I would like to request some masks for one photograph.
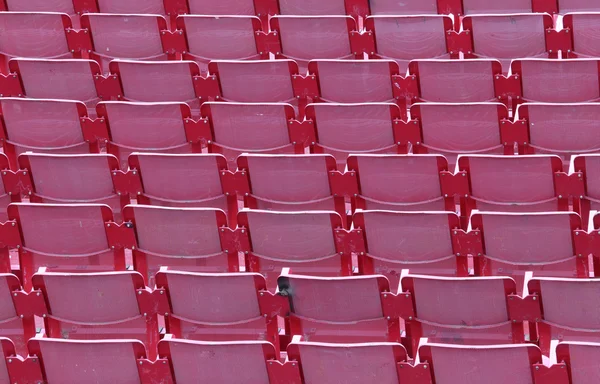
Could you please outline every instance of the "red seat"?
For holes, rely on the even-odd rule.
[[[165,6],[165,2],[162,0],[130,0],[126,1],[114,0],[97,0],[98,12],[104,13],[121,14],[143,14],[166,15]],[[90,9],[89,12],[92,12],[96,10]]]
[[[4,0],[8,11],[15,12],[56,12],[65,13],[69,15],[75,15],[73,0]]]
[[[591,154],[589,155],[579,155],[572,158],[573,167],[575,172],[582,172],[584,183],[584,193],[579,197],[578,202],[581,205],[577,208],[577,204],[575,207],[579,212],[586,223],[590,210],[600,210],[600,178],[597,176],[600,175],[600,155],[596,154]]]
[[[404,2],[400,2],[392,0],[382,0],[380,1],[370,2],[370,11],[372,15],[419,15],[426,14],[426,15],[442,13],[449,13],[446,8],[440,9],[438,7],[439,0],[431,0]]]
[[[189,14],[206,15],[255,15],[255,4],[254,0],[225,0],[216,2],[212,0],[187,0],[189,7]]]
[[[600,378],[599,366],[594,363],[597,361],[600,348],[600,344],[596,343],[580,342],[562,342],[556,346],[556,357],[558,362],[564,362],[567,366],[571,379],[571,383],[576,384],[580,384],[593,383]]]
[[[534,2],[530,0],[509,0],[501,2],[490,0],[462,0],[463,11],[465,15],[472,15],[481,14],[485,15],[496,14],[517,14],[521,13],[544,12],[550,13],[552,9],[547,9],[539,10],[540,5],[534,10],[536,6]]]
[[[595,12],[600,11],[600,6],[593,0],[558,0],[558,6],[560,13],[577,12]]]
[[[14,193],[9,189],[12,184],[9,180],[0,183],[0,222],[5,222],[8,218],[6,210],[12,199],[11,196]],[[9,160],[7,156],[3,154],[0,154],[0,171],[8,171],[10,168]],[[0,257],[2,257],[1,254],[2,251],[0,249]]]
[[[567,57],[596,57],[600,56],[600,52],[598,49],[598,42],[597,27],[600,15],[597,13],[591,13],[579,12],[569,13],[563,16],[563,29],[567,29],[571,32],[572,40],[572,50],[567,53]],[[600,6],[596,6],[596,11],[600,11]]]

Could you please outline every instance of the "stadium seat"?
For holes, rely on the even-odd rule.
[[[475,270],[477,275],[512,276],[521,288],[526,271],[533,271],[536,276],[565,277],[574,277],[585,278],[590,276],[590,270],[587,252],[583,252],[580,244],[574,241],[575,231],[582,230],[582,224],[579,216],[573,212],[515,213],[476,212],[471,216],[470,227],[481,231],[483,247],[482,256],[474,255]]]
[[[314,140],[314,128],[309,124],[304,124],[296,120],[295,111],[291,104],[281,103],[263,103],[207,102],[202,105],[201,111],[204,121],[209,123],[212,134],[212,141],[208,142],[209,152],[224,154],[231,168],[235,169],[235,162],[237,157],[244,152],[255,153],[304,153],[305,148]]]
[[[418,59],[445,59],[450,57],[446,39],[447,32],[454,29],[452,17],[444,15],[421,15],[417,16],[370,16],[366,18],[365,27],[367,34],[374,33],[374,50],[366,53],[377,58],[394,60],[399,64],[401,74],[405,73],[411,60]]]
[[[196,273],[173,271],[163,267],[155,276],[157,287],[165,288],[170,304],[170,309],[165,319],[168,333],[179,339],[211,341],[226,341],[257,340],[266,341],[274,345],[279,353],[279,339],[277,315],[286,316],[290,306],[286,298],[269,292],[264,277],[254,273]]]
[[[362,342],[401,342],[399,318],[407,318],[413,314],[412,301],[401,294],[396,295],[397,287],[390,287],[386,278],[380,275],[340,277],[328,277],[302,276],[283,273],[278,280],[279,293],[290,300],[289,329],[291,335],[299,335],[307,341],[343,343]]]
[[[517,14],[537,12],[544,12],[551,13],[551,9],[541,6],[538,2],[530,0],[509,0],[501,2],[490,0],[462,0],[463,11],[465,15],[474,15],[481,14],[485,15],[498,14]]]
[[[369,6],[367,1],[361,0],[328,0],[324,1],[318,0],[278,0],[279,10],[278,14],[285,15],[351,15],[358,21],[358,16],[364,16],[369,13]]]
[[[467,216],[475,208],[484,211],[534,212],[564,210],[568,210],[568,195],[563,195],[563,182],[568,182],[569,178],[563,171],[562,161],[558,156],[548,155],[505,156],[481,155],[458,155],[457,170],[467,172],[471,191],[463,199],[463,207]]]
[[[598,101],[600,97],[600,59],[571,59],[567,60],[537,59],[521,59],[511,61],[511,73],[520,77],[522,85],[522,100],[530,102],[569,103]]]
[[[75,13],[73,0],[3,0],[7,9],[3,9],[0,5],[0,10],[4,11],[19,12],[55,12],[64,13],[70,15],[74,15]]]
[[[353,202],[356,208],[375,210],[379,209],[401,211],[456,211],[454,199],[455,194],[464,195],[468,186],[458,177],[449,172],[447,160],[442,156],[438,155],[351,155],[348,159],[348,171],[356,171],[359,184],[359,191]]]
[[[461,253],[460,235],[465,234],[461,229],[460,216],[451,212],[404,212],[382,211],[358,211],[353,215],[353,230],[358,231],[364,231],[365,249],[359,251],[358,262],[360,273],[365,275],[378,274],[386,276],[393,287],[398,286],[402,270],[409,269],[412,273],[442,276],[469,276],[467,254]]]
[[[206,15],[255,15],[255,0],[226,0],[217,2],[210,0],[187,0],[189,7],[189,14]]]
[[[558,0],[558,4],[559,12],[563,14],[571,12],[596,12],[600,11],[600,6],[593,0]]]
[[[42,292],[48,306],[48,311],[44,319],[45,334],[50,338],[76,340],[115,339],[134,339],[142,341],[148,348],[149,355],[154,358],[159,337],[158,314],[163,315],[168,309],[168,302],[164,292],[151,290],[145,286],[143,278],[138,272],[130,271],[95,273],[66,273],[46,272],[43,267],[32,278],[33,288]]]
[[[170,1],[166,2],[163,0],[130,0],[126,1],[114,0],[96,0],[98,10],[91,9],[87,11],[92,12],[96,12],[118,14],[143,14],[166,15],[165,3],[171,3]]]
[[[104,102],[98,104],[96,108],[98,116],[107,120],[109,129],[106,133],[107,151],[119,158],[122,169],[127,170],[127,158],[133,152],[182,153],[200,152],[203,139],[205,143],[207,138],[193,135],[197,132],[194,128],[199,126],[191,119],[192,113],[189,106],[184,103],[169,102],[157,103],[115,102]],[[204,132],[209,133],[206,128]]]
[[[582,384],[596,382],[600,377],[600,373],[595,362],[597,360],[600,349],[600,344],[596,343],[582,342],[562,342],[556,346],[556,355],[557,361],[562,362],[567,366],[570,376],[572,384]]]
[[[587,218],[589,214],[590,210],[600,210],[600,186],[598,182],[600,179],[598,177],[600,170],[600,155],[596,154],[592,154],[588,155],[582,155],[574,156],[571,161],[573,165],[574,171],[579,180],[579,174],[584,181],[584,186],[580,190],[579,203],[580,205],[578,210],[580,213],[584,222],[587,222]]]
[[[112,172],[119,169],[118,161],[114,156],[105,154],[65,155],[57,155],[33,153],[26,153],[19,156],[19,166],[22,171],[30,171],[29,186],[20,179],[16,179],[20,185],[13,185],[10,189],[23,188],[23,195],[28,195],[31,202],[40,203],[103,203],[109,205],[116,217],[120,218],[121,207],[130,203],[129,194],[119,191],[118,179],[113,179]]]
[[[0,184],[0,222],[6,222],[7,218],[6,208],[13,198],[12,199],[13,191],[9,188],[14,185],[12,177],[14,173],[10,171],[10,165],[8,157],[4,154],[0,154],[0,171],[2,171],[2,181]],[[2,253],[2,247],[0,247],[0,258],[5,257]],[[20,188],[17,189],[20,191]]]
[[[306,106],[306,118],[302,126],[313,125],[316,132],[315,141],[311,142],[313,153],[329,153],[337,159],[339,168],[344,169],[347,156],[351,153],[404,153],[408,150],[401,142],[403,137],[398,135],[398,125],[403,123],[402,119],[403,114],[398,105],[391,103],[373,103],[351,104],[323,103],[317,103]]]
[[[237,252],[230,241],[232,231],[228,228],[225,213],[221,210],[209,208],[179,208],[136,205],[131,205],[124,208],[123,213],[125,223],[131,223],[131,233],[135,233],[136,241],[132,248],[134,266],[144,277],[150,286],[154,285],[153,276],[163,265],[174,269],[201,272],[239,272],[239,264]]]
[[[433,0],[402,2],[391,0],[380,0],[378,1],[370,2],[370,11],[372,15],[416,15],[445,14],[451,13],[448,8],[443,7],[440,10],[437,5],[443,3],[438,0]]]
[[[99,101],[121,98],[121,89],[116,76],[103,76],[98,63],[92,60],[59,59],[32,59],[16,58],[9,61],[10,73],[17,74],[21,82],[18,86],[12,86],[4,90],[0,88],[0,94],[7,96],[24,96],[37,99],[63,99],[80,101],[91,107]]]
[[[565,46],[571,50],[562,55],[568,57],[578,57],[587,58],[600,56],[600,50],[598,50],[598,44],[597,25],[600,20],[600,14],[593,12],[575,12],[564,15],[562,19],[563,25],[563,30],[570,32],[571,35],[570,46]],[[600,6],[597,6],[596,11],[600,11]]]
[[[292,267],[293,273],[326,276],[347,276],[352,273],[351,256],[342,219],[339,214],[331,211],[282,212],[244,209],[238,215],[238,226],[247,229],[251,249],[243,249],[246,256],[246,267],[248,271],[262,273],[266,277],[268,286],[272,286],[282,268]]]
[[[8,206],[8,218],[16,221],[21,232],[22,243],[18,246],[23,285],[27,291],[31,286],[31,276],[41,267],[47,267],[49,271],[80,272],[91,272],[125,270],[124,246],[131,242],[124,232],[127,226],[114,223],[112,212],[108,206],[99,204],[38,204],[14,203]]]

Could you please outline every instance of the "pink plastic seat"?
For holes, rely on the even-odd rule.
[[[264,277],[254,273],[197,273],[174,271],[163,268],[155,276],[157,286],[165,289],[171,305],[166,321],[167,331],[176,338],[209,341],[225,341],[258,340],[269,342],[279,349],[277,314],[287,315],[287,298],[276,297],[286,308],[272,306],[265,310],[265,300],[272,300],[273,296],[268,290]]]
[[[112,383],[142,383],[141,374],[145,371],[138,369],[138,365],[151,364],[147,359],[146,349],[143,343],[137,340],[69,340],[38,337],[29,341],[28,345],[30,352],[39,358],[44,368],[44,381],[48,383],[76,384],[81,383],[81,378],[85,377],[87,382],[91,384]]]
[[[454,103],[483,102],[496,100],[496,93],[494,80],[496,75],[502,75],[502,65],[498,60],[478,59],[471,59],[467,60],[414,60],[409,65],[410,74],[416,76],[419,89],[418,94],[407,93],[406,97],[413,98],[413,102],[421,101]]]
[[[21,232],[22,244],[19,249],[20,268],[23,275],[23,285],[27,290],[31,285],[31,277],[39,267],[47,267],[49,271],[84,271],[89,272],[125,270],[124,249],[119,247],[112,248],[106,228],[113,220],[112,212],[108,206],[99,204],[38,204],[12,203],[8,208],[9,218],[17,221]]]
[[[600,356],[600,344],[588,342],[561,342],[556,347],[556,353],[557,361],[566,363],[570,373],[571,383],[576,384],[591,384],[597,382],[600,378],[599,366],[595,363]]]
[[[360,1],[344,0],[328,0],[324,1],[318,0],[278,0],[280,13],[278,14],[285,15],[311,15],[315,16],[322,15],[352,15],[356,10],[350,7],[360,4]]]
[[[329,153],[337,159],[339,167],[344,168],[346,159],[350,153],[398,153],[402,148],[397,143],[396,132],[395,128],[401,119],[402,113],[397,104],[385,103],[343,104],[325,103],[317,103],[307,105],[305,112],[307,122],[315,126],[317,141],[312,147],[314,153]]]
[[[208,208],[182,208],[160,207],[140,205],[130,205],[123,209],[124,222],[132,222],[137,240],[137,245],[133,251],[134,266],[145,278],[149,282],[149,286],[153,286],[153,277],[162,265],[173,269],[200,272],[239,272],[239,264],[237,252],[228,249],[228,244],[222,244],[220,232],[228,230],[225,213],[221,210]]]
[[[129,0],[125,1],[119,0],[97,0],[98,10],[102,13],[125,14],[143,14],[166,15],[164,4],[164,0]]]
[[[496,14],[509,14],[532,13],[533,12],[533,5],[531,0],[509,0],[500,2],[492,0],[462,0],[463,10],[465,15],[472,15],[481,14],[485,15]]]
[[[365,29],[374,33],[375,45],[375,54],[377,58],[394,60],[399,63],[401,74],[405,73],[411,60],[418,59],[441,59],[450,58],[446,41],[446,31],[453,30],[453,21],[450,16],[442,15],[422,15],[418,16],[370,16],[366,18]]]
[[[600,155],[596,154],[592,154],[588,155],[583,155],[573,156],[572,161],[575,172],[583,172],[585,187],[585,194],[581,197],[579,201],[581,205],[580,210],[583,219],[586,220],[590,210],[600,210]]]
[[[85,142],[82,119],[87,116],[86,106],[81,102],[61,100],[38,100],[19,98],[1,98],[0,102],[1,118],[4,125],[4,133],[5,137],[3,141],[4,152],[8,155],[11,162],[16,165],[16,156],[26,151],[34,151],[40,153],[89,153],[94,147]]]
[[[449,195],[445,197],[442,188],[442,172],[448,173],[448,164],[446,159],[439,155],[351,155],[348,159],[348,171],[356,171],[359,184],[359,193],[355,200],[356,207],[371,210],[382,209],[400,211],[455,211],[454,197]]]
[[[474,208],[485,211],[536,212],[546,211],[567,210],[568,196],[561,196],[556,190],[555,183],[556,173],[563,171],[562,161],[558,156],[550,155],[508,156],[479,155],[458,155],[457,168],[461,171],[466,171],[468,175],[470,184],[470,192],[464,200],[467,214]]]
[[[406,362],[408,358],[405,348],[400,343],[385,343],[381,342],[358,344],[334,344],[298,341],[294,341],[287,347],[288,359],[299,362],[305,384],[331,383],[338,384],[357,382],[368,384],[391,383],[399,383],[399,365]]]
[[[340,251],[336,244],[334,230],[343,228],[343,222],[339,214],[331,211],[282,212],[257,210],[243,210],[238,215],[238,226],[247,228],[249,235],[251,248],[246,255],[246,267],[249,271],[262,273],[267,278],[267,282],[270,287],[279,274],[282,268],[292,268],[293,273],[326,276],[346,276],[351,274],[351,255]]]
[[[573,13],[570,13],[563,16],[563,29],[567,28],[571,31],[573,48],[571,52],[568,52],[568,57],[595,57],[600,56],[600,50],[598,50],[598,43],[599,39],[598,30],[598,22],[600,22],[600,14],[596,13],[590,13],[577,12]],[[596,6],[596,11],[600,11],[600,6]]]
[[[58,273],[46,272],[43,267],[32,277],[33,287],[42,291],[48,306],[48,313],[44,318],[45,334],[51,338],[77,340],[118,339],[136,339],[144,342],[150,354],[154,356],[159,337],[157,311],[148,312],[152,307],[152,303],[145,303],[143,298],[137,298],[147,291],[141,274],[133,271],[98,273]]]
[[[527,101],[532,102],[567,103],[597,101],[600,97],[600,76],[599,72],[600,60],[594,59],[573,59],[563,60],[541,59],[519,59],[511,62],[511,73],[520,75],[522,86],[522,98]]]
[[[383,0],[370,1],[370,10],[372,15],[426,15],[442,13],[450,13],[443,9],[438,11],[438,0],[409,1]]]
[[[535,371],[534,366],[538,369],[544,369],[541,350],[536,346],[531,344],[513,345],[496,345],[472,346],[433,344],[428,343],[419,348],[419,355],[420,361],[428,361],[432,368],[432,374],[438,384],[447,382],[503,384],[507,383],[520,384],[529,384],[534,383]]]
[[[0,183],[0,222],[4,222],[8,219],[7,212],[7,207],[10,203],[12,199],[8,193],[10,191],[12,195],[12,191],[6,189],[10,189],[11,185],[5,186],[4,183]],[[0,170],[6,170],[10,169],[9,159],[5,154],[0,154]],[[2,250],[0,250],[0,258],[4,256]]]
[[[290,302],[291,311],[289,315],[289,327],[291,335],[299,335],[307,341],[341,343],[364,342],[400,342],[398,315],[393,318],[384,310],[384,292],[391,297],[397,290],[397,286],[391,289],[386,278],[380,275],[341,277],[323,277],[292,275],[283,275],[278,278],[279,293],[288,298]]]
[[[21,354],[15,350],[15,346],[12,341],[8,338],[4,337],[0,337],[0,356],[2,356],[3,361],[0,365],[0,383],[7,384],[17,382],[22,378],[18,376],[20,372],[14,373],[16,372],[11,373],[9,370],[8,361],[9,358],[14,359],[18,359],[18,354]],[[26,349],[24,353],[26,354]]]
[[[402,270],[409,269],[412,273],[421,274],[448,276],[465,276],[469,274],[466,255],[457,258],[452,236],[452,231],[460,228],[460,220],[457,214],[449,212],[403,212],[381,211],[357,211],[353,217],[353,228],[364,232],[366,248],[365,255],[359,255],[359,270],[364,275],[379,274],[386,276],[393,287],[398,285]]]
[[[108,152],[119,158],[122,169],[127,169],[127,158],[133,152],[182,153],[191,153],[194,149],[194,145],[189,142],[193,140],[187,137],[186,120],[191,119],[192,113],[189,106],[183,103],[170,102],[158,103],[111,102],[98,103],[97,110],[98,116],[107,120],[109,125],[110,135],[107,145]]]
[[[205,15],[255,15],[255,7],[254,0],[225,0],[216,2],[212,0],[187,0],[189,7],[190,14]]]
[[[15,275],[8,273],[0,273],[0,313],[1,321],[0,328],[1,340],[0,344],[4,349],[6,346],[4,340],[9,339],[13,343],[12,347],[20,356],[27,356],[27,340],[36,335],[36,327],[34,315],[41,316],[44,314],[36,312],[38,308],[32,304],[40,304],[39,300],[36,302],[32,301],[28,303],[25,302],[26,298],[17,295],[24,292],[19,279]],[[10,384],[10,381],[2,381],[2,378],[7,376],[3,371],[4,365],[0,363],[0,383]],[[30,304],[25,306],[22,304]]]
[[[416,120],[420,128],[419,146],[413,143],[413,153],[439,153],[445,155],[451,165],[455,165],[457,154],[477,153],[502,154],[505,146],[501,136],[503,120],[507,120],[509,115],[506,106],[500,103],[469,103],[457,104],[435,103],[418,103],[410,107],[411,120]],[[514,154],[513,143],[506,144],[509,154]]]
[[[292,105],[284,103],[233,103],[206,102],[202,105],[201,112],[202,116],[210,123],[213,139],[209,146],[209,151],[213,153],[221,153],[226,157],[231,168],[235,168],[235,160],[242,153],[304,153],[305,144],[295,140],[304,132],[303,127],[295,125],[295,112]]]
[[[471,228],[481,230],[483,242],[483,256],[475,258],[475,268],[478,275],[491,275],[512,276],[521,287],[525,271],[534,271],[536,276],[569,277],[589,277],[589,270],[587,257],[578,257],[573,238],[573,231],[582,229],[581,221],[578,215],[572,212],[540,213],[504,213],[476,212],[471,217]]]
[[[596,12],[600,11],[600,6],[593,0],[558,0],[559,13],[580,12]]]
[[[4,0],[8,11],[15,12],[58,12],[73,15],[75,14],[73,0]]]
[[[296,99],[292,79],[292,75],[298,74],[298,66],[293,60],[249,60],[247,61],[212,61],[209,65],[209,71],[212,75],[216,75],[219,80],[222,99],[226,101],[267,103],[274,102],[283,102],[288,103]]]
[[[19,167],[30,172],[33,187],[29,196],[31,202],[42,203],[104,203],[110,206],[114,213],[120,217],[121,204],[125,205],[129,203],[129,196],[117,196],[111,172],[120,168],[115,156],[104,154],[68,155],[56,155],[27,153],[19,156]]]

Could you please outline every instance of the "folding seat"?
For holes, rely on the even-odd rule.
[[[296,384],[301,382],[295,362],[282,364],[273,345],[265,341],[209,342],[204,342],[171,338],[169,334],[159,343],[159,354],[168,358],[174,379],[177,383],[186,384],[196,383],[201,376],[203,382],[216,383],[239,382],[240,378],[249,383],[289,383]],[[291,375],[288,370],[296,374]]]
[[[255,0],[227,0],[216,2],[212,0],[187,0],[189,8],[189,14],[206,15],[254,15],[260,13],[255,11]],[[276,14],[276,12],[270,14]]]
[[[249,249],[241,249],[245,254],[247,271],[265,274],[268,285],[272,285],[282,268],[293,267],[293,272],[297,274],[308,274],[324,276],[348,276],[352,273],[351,252],[344,242],[343,237],[345,233],[342,219],[339,214],[331,211],[282,212],[277,211],[249,210],[244,209],[238,215],[238,227],[248,230]]]
[[[24,194],[29,196],[30,202],[41,203],[103,203],[109,205],[116,217],[120,218],[121,207],[130,203],[129,193],[121,192],[118,179],[113,177],[113,172],[119,170],[118,160],[114,156],[106,154],[61,155],[26,153],[19,156],[19,164],[22,171],[28,171],[30,176],[26,183],[18,178],[10,190],[21,188]]]
[[[74,0],[4,0],[6,9],[2,9],[2,5],[0,5],[0,10],[4,11],[19,12],[55,12],[64,13],[70,15],[75,15],[74,4]]]
[[[204,121],[209,123],[212,134],[212,139],[208,144],[209,152],[223,154],[232,168],[235,168],[235,160],[242,153],[303,153],[314,137],[314,128],[309,124],[304,124],[297,121],[293,105],[283,103],[235,103],[207,102],[202,105],[201,111]]]
[[[423,366],[414,367],[408,363],[408,356],[406,350],[401,344],[380,342],[374,343],[352,344],[338,344],[309,342],[295,340],[287,347],[288,359],[299,363],[302,376],[306,384],[327,383],[337,383],[335,384],[358,382],[366,384],[409,382],[403,379],[414,376],[423,377]]]
[[[575,12],[564,15],[562,19],[563,25],[563,30],[570,32],[571,39],[565,42],[563,57],[596,57],[600,56],[600,50],[598,50],[598,44],[599,40],[597,30],[597,26],[600,19],[600,14],[593,12],[586,13],[584,12]],[[600,11],[600,6],[596,6],[596,11]]]
[[[531,102],[567,103],[596,101],[600,99],[600,77],[599,73],[600,59],[574,59],[562,60],[540,59],[520,59],[511,61],[511,73],[521,78],[522,90],[522,99]]]
[[[365,244],[358,254],[358,263],[360,273],[365,275],[378,274],[386,276],[393,287],[398,285],[402,270],[407,269],[414,273],[447,276],[469,276],[469,271],[467,254],[461,253],[460,236],[464,234],[462,230],[459,216],[452,212],[403,212],[381,211],[364,211],[358,210],[353,217],[353,229],[358,232],[363,231]]]
[[[172,383],[166,359],[150,360],[144,344],[138,340],[69,340],[54,338],[37,337],[30,340],[28,346],[31,354],[40,359],[40,364],[28,364],[30,371],[27,376],[42,375],[41,368],[43,366],[43,379],[35,382],[74,384],[81,383],[82,378],[85,378],[86,382],[95,384],[106,383],[132,383],[149,384],[156,381],[166,383]]]
[[[577,201],[580,205],[578,210],[580,213],[584,222],[587,222],[587,218],[589,214],[590,210],[600,210],[600,155],[596,154],[591,154],[589,155],[582,155],[574,156],[571,161],[573,165],[574,171],[579,179],[580,174],[584,182],[583,191],[580,192],[579,200]]]
[[[163,265],[174,269],[201,272],[236,272],[240,270],[237,251],[234,247],[235,243],[228,241],[232,231],[227,226],[227,220],[224,212],[218,209],[206,208],[179,208],[138,205],[131,205],[124,208],[123,213],[125,223],[129,223],[130,233],[135,235],[134,243],[130,245],[133,255],[134,268],[143,275],[149,286],[153,286],[153,276]]]
[[[8,215],[11,220],[16,220],[21,233],[21,244],[17,244],[23,285],[26,290],[30,289],[32,276],[39,267],[46,267],[51,271],[71,272],[75,271],[96,272],[103,271],[126,270],[123,243],[132,241],[124,237],[123,232],[127,227],[114,223],[112,212],[108,206],[99,204],[37,204],[13,203],[8,206]]]
[[[472,47],[467,46],[467,52],[463,52],[468,57],[494,58],[500,60],[507,70],[511,59],[526,57],[546,57],[550,54],[557,54],[551,50],[553,46],[550,41],[555,35],[551,33],[554,25],[552,17],[548,14],[536,13],[519,13],[521,14],[481,15],[474,15],[463,17],[462,24],[463,31],[468,31],[472,39]]]
[[[49,338],[77,340],[104,339],[136,339],[144,342],[151,356],[156,356],[156,347],[159,339],[158,314],[163,315],[168,308],[168,302],[163,291],[153,291],[145,286],[143,278],[138,272],[130,271],[95,273],[66,273],[46,272],[45,268],[41,268],[32,278],[33,287],[43,293],[48,307],[44,322],[45,333]]]
[[[559,12],[563,14],[571,12],[596,12],[600,11],[600,6],[595,1],[591,0],[558,0],[558,4]]]
[[[595,103],[568,104],[564,103],[526,103],[518,106],[515,119],[515,134],[522,138],[521,142],[527,142],[523,149],[527,153],[546,153],[559,154],[567,163],[571,156],[581,153],[591,153],[600,151],[600,137],[598,129],[598,122],[600,118],[600,106]]]
[[[161,0],[130,0],[126,1],[116,0],[97,0],[97,9],[89,9],[89,12],[94,12],[118,14],[143,14],[166,15],[165,3],[172,3]]]
[[[463,207],[467,216],[475,208],[485,211],[534,212],[568,210],[568,197],[564,184],[569,181],[569,176],[563,172],[562,161],[558,156],[548,155],[504,156],[484,155],[458,155],[457,170],[467,172],[470,190],[463,200]]]
[[[334,155],[338,162],[340,169],[345,168],[346,159],[350,153],[405,153],[408,149],[398,144],[403,138],[398,136],[397,126],[402,123],[402,112],[397,104],[389,103],[373,103],[351,104],[325,103],[308,104],[305,111],[306,117],[303,126],[314,125],[316,136],[316,141],[310,143],[312,146],[311,151],[315,153],[328,153]]]
[[[4,223],[7,219],[7,215],[6,208],[10,203],[12,199],[12,192],[9,187],[12,183],[9,182],[12,175],[11,171],[9,173],[10,167],[9,160],[7,156],[3,154],[0,154],[0,170],[6,173],[2,175],[3,181],[0,185],[0,222]],[[0,247],[0,258],[3,257],[2,251]],[[9,180],[6,181],[6,187],[4,179],[5,180],[8,176]]]
[[[571,379],[571,383],[576,384],[581,384],[597,382],[600,378],[600,372],[598,372],[598,366],[595,362],[599,359],[600,344],[587,342],[562,342],[556,346],[556,360],[566,365]]]
[[[370,1],[370,15],[424,15],[447,14],[451,13],[452,3],[451,1],[430,0],[418,1],[377,0],[379,1]]]
[[[340,179],[341,175],[337,170],[335,159],[330,155],[311,154],[307,155],[270,155],[242,154],[237,161],[239,170],[247,172],[250,187],[245,197],[245,207],[256,209],[285,211],[310,210],[336,210],[343,218],[346,213],[345,198],[348,193],[344,191]]]
[[[308,69],[310,75],[317,75],[320,93],[319,100],[328,102],[341,103],[386,102],[395,101],[396,91],[391,77],[399,75],[399,68],[396,62],[389,60],[313,60],[309,62]]]
[[[315,16],[322,15],[352,15],[357,21],[359,16],[366,16],[369,12],[369,6],[367,1],[359,0],[328,0],[324,1],[316,0],[278,0],[279,10],[278,14],[285,15],[311,15]]]
[[[483,15],[504,14],[519,14],[537,12],[542,12],[551,13],[554,9],[543,2],[538,2],[530,0],[511,0],[500,2],[489,0],[462,0],[463,11],[465,15],[475,15],[479,14]],[[546,3],[551,4],[551,1]]]
[[[395,60],[400,66],[401,73],[405,73],[411,60],[418,59],[441,59],[450,58],[446,37],[448,32],[454,30],[452,17],[445,15],[421,15],[417,16],[368,16],[365,21],[365,29],[369,32],[374,34],[374,51],[365,53],[371,54],[375,53],[376,58]]]
[[[97,142],[93,128],[94,120],[89,119],[85,104],[80,102],[63,100],[38,100],[19,98],[0,98],[0,121],[4,124],[2,144],[5,153],[9,158],[13,168],[17,168],[17,155],[26,151],[33,151],[45,153],[89,153],[98,151]],[[98,119],[94,124],[102,124]]]
[[[106,134],[107,151],[120,159],[121,168],[126,170],[128,156],[133,152],[139,151],[144,152],[169,153],[188,153],[201,151],[199,138],[194,136],[194,127],[198,126],[191,118],[192,112],[188,104],[175,102],[153,103],[121,102],[104,102],[98,104],[96,108],[98,116],[108,121],[109,130]]]
[[[390,287],[386,278],[380,275],[337,277],[320,277],[289,274],[284,271],[278,280],[279,294],[289,299],[291,310],[289,314],[289,331],[291,335],[299,335],[307,341],[341,343],[366,342],[400,342],[400,318],[406,319],[414,314],[410,296],[407,301],[404,294],[396,295],[397,287]]]
[[[471,217],[470,228],[479,230],[482,236],[483,250],[482,255],[474,255],[475,273],[479,275],[497,275],[514,277],[520,288],[526,271],[533,271],[536,276],[567,277],[589,277],[590,271],[587,252],[575,241],[575,231],[582,230],[582,224],[579,216],[573,212],[518,213],[474,212]]]
[[[455,176],[448,169],[447,159],[440,155],[351,155],[348,159],[348,171],[356,172],[360,190],[355,198],[354,205],[358,208],[371,210],[382,209],[401,211],[456,211],[454,197],[455,193],[464,194],[459,184],[453,183]]]
[[[508,110],[504,104],[498,103],[463,103],[459,104],[437,103],[418,103],[411,106],[410,113],[411,119],[402,131],[407,133],[402,137],[410,137],[413,148],[413,153],[432,153],[443,154],[449,161],[451,166],[455,164],[457,155],[471,153],[514,154],[514,143],[507,126],[509,115]]]
[[[16,58],[9,61],[9,68],[12,74],[17,74],[21,81],[20,85],[6,89],[4,93],[0,90],[5,96],[24,96],[37,99],[63,99],[80,101],[89,106],[94,105],[101,99],[106,100],[121,98],[121,91],[117,76],[103,76],[97,61],[85,60],[65,59],[61,60]]]
[[[155,276],[157,287],[165,289],[170,305],[165,321],[168,333],[179,339],[211,341],[226,341],[257,340],[270,342],[279,353],[278,315],[285,316],[289,310],[288,298],[268,292],[264,277],[254,273],[197,273],[174,271],[164,267]]]

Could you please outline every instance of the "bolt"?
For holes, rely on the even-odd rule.
[[[141,361],[139,361],[139,365],[143,365],[143,362]]]

